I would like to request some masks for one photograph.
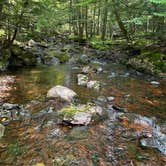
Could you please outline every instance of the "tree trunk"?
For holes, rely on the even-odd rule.
[[[103,18],[102,29],[101,40],[105,40],[106,30],[107,26],[107,22],[108,8],[108,0],[105,0],[104,5],[104,11]]]
[[[99,35],[100,33],[100,21],[101,9],[100,10],[101,4],[101,0],[98,0],[98,10],[97,23],[97,29],[96,34]]]
[[[120,15],[118,11],[118,8],[115,6],[117,5],[115,0],[112,0],[113,4],[113,10],[115,17],[120,29],[127,41],[131,40],[130,39],[129,35],[121,19]]]

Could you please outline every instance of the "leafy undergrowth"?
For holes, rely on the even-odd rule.
[[[90,42],[90,46],[95,49],[103,51],[110,49],[110,47],[112,43],[112,41],[111,40],[107,40],[103,41],[100,39],[94,38],[89,41]]]

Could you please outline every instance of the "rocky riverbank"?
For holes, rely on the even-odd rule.
[[[120,44],[116,44],[111,46],[105,50],[95,49],[93,47],[90,43],[85,43],[82,45],[81,43],[69,40],[66,38],[65,40],[59,37],[49,38],[42,41],[35,41],[31,39],[27,42],[21,43],[18,42],[10,48],[1,50],[0,66],[1,72],[11,67],[21,67],[39,65],[43,64],[46,65],[55,65],[64,63],[75,64],[73,63],[87,64],[93,61],[100,61],[111,62],[122,63],[137,70],[137,71],[142,72],[149,74],[155,75],[159,75],[163,77],[166,70],[165,67],[165,52],[161,49],[157,48],[153,49],[150,46],[142,48],[138,46],[134,45]]]

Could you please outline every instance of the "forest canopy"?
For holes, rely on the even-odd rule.
[[[57,1],[53,0],[0,0],[0,35],[1,43],[5,43],[12,44],[15,39],[22,40],[36,36],[48,36],[59,33],[67,34],[71,36],[88,39],[93,38],[100,38],[101,40],[112,39],[117,37],[121,37],[127,39],[128,41],[133,40],[139,36],[155,38],[155,40],[164,40],[166,33],[166,0],[62,0]]]

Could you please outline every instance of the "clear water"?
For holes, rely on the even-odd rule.
[[[126,67],[116,64],[106,64],[102,66],[105,72],[98,74],[92,73],[88,76],[92,80],[98,80],[102,83],[100,90],[88,89],[86,87],[77,85],[77,76],[81,71],[81,69],[74,69],[75,66],[65,65],[49,66],[43,66],[32,68],[17,69],[17,70],[9,71],[0,75],[0,102],[19,103],[25,104],[32,100],[45,97],[50,88],[56,85],[63,85],[68,87],[75,91],[78,95],[78,102],[83,103],[96,101],[97,97],[102,96],[108,97],[111,96],[115,97],[115,101],[113,103],[119,106],[127,108],[130,112],[133,112],[150,117],[156,117],[162,124],[166,119],[166,88],[165,83],[162,79],[159,86],[151,85],[150,81],[157,80],[149,76],[143,75],[137,75],[135,71],[127,69]],[[44,128],[39,131],[36,129],[41,122],[32,121],[29,126],[23,125],[19,122],[15,121],[6,126],[5,137],[0,140],[0,165],[34,165],[34,163],[45,163],[45,165],[55,165],[60,166],[63,162],[68,166],[69,161],[76,159],[80,161],[80,166],[89,166],[94,165],[100,159],[99,165],[106,165],[110,166],[110,163],[106,161],[104,153],[108,147],[106,139],[102,131],[107,127],[103,124],[89,127],[86,132],[88,132],[87,139],[74,140],[70,140],[70,137],[66,136],[62,138],[49,140],[46,136],[50,130],[58,127],[53,125],[53,128]],[[152,150],[142,150],[141,148],[131,141],[128,144],[128,158],[136,165],[140,165],[142,161],[139,160],[140,152],[145,157],[147,154],[151,157],[160,165],[166,162],[166,159],[156,151]],[[144,159],[144,164],[154,165],[153,161]],[[64,127],[60,127],[65,134],[69,130]],[[124,142],[119,142],[117,137],[117,144],[123,146]],[[62,158],[66,158],[65,159],[61,161]],[[57,164],[58,160],[61,162]]]

